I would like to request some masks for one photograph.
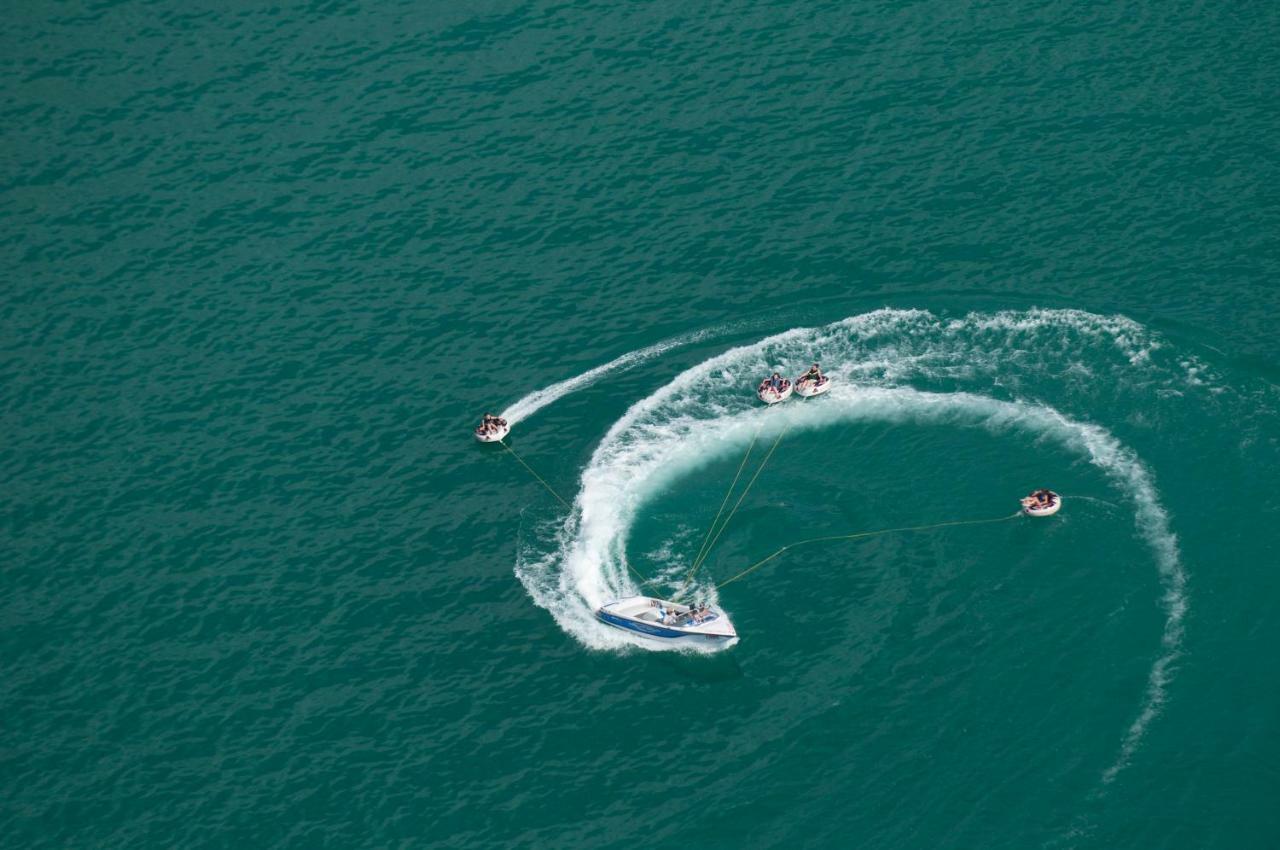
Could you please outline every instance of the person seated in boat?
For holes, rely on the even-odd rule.
[[[770,379],[770,385],[775,392],[781,392],[785,385],[785,382],[779,372],[774,372]]]
[[[1033,509],[1040,509],[1049,507],[1054,504],[1054,497],[1051,491],[1044,489],[1039,489],[1034,491],[1027,497],[1021,500],[1021,504],[1026,508]]]
[[[809,382],[816,386],[821,384],[825,379],[820,370],[819,364],[815,362],[805,374],[799,379],[797,383],[802,383]]]

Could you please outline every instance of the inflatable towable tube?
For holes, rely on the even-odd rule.
[[[1034,493],[1022,500],[1023,511],[1026,515],[1034,517],[1045,517],[1054,515],[1060,510],[1062,503],[1062,496],[1052,491],[1036,491],[1043,492],[1048,495],[1048,503],[1044,504],[1039,501]]]
[[[828,391],[831,386],[831,379],[825,376],[815,383],[809,380],[801,380],[796,382],[795,387],[795,392],[799,395],[806,398],[820,395]]]
[[[762,383],[758,389],[757,394],[758,398],[765,403],[770,405],[778,403],[787,399],[792,395],[793,389],[792,383],[788,380],[784,380],[782,386],[781,391],[768,386],[767,382]]]
[[[486,443],[491,443],[499,441],[506,437],[510,430],[510,426],[506,424],[502,424],[491,430],[477,429],[474,433],[476,440]]]

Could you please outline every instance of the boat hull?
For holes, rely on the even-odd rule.
[[[687,606],[647,597],[631,597],[604,605],[595,611],[596,618],[602,623],[647,639],[664,644],[724,645],[737,640],[737,635],[727,615],[719,607],[712,606],[713,616],[700,625],[675,625],[654,620],[654,613],[658,605],[668,606],[668,610],[678,613],[688,612]]]

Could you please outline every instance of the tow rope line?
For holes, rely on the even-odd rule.
[[[797,541],[782,547],[771,554],[715,586],[719,589],[740,579],[793,548],[814,543],[858,539],[894,533],[915,532],[947,527],[998,523],[1008,521],[1022,516],[1022,511],[998,518],[971,520],[951,521],[917,526],[903,527],[856,533],[845,535],[824,536]]]
[[[535,479],[558,501],[568,510],[572,510],[571,505],[552,488],[549,483],[526,462],[503,440],[499,440],[499,442],[531,475]],[[653,580],[647,579],[628,561],[627,566],[641,581],[641,586],[651,584]]]
[[[756,444],[764,423],[757,429],[711,524],[695,559],[679,590],[671,599],[678,600],[706,560],[790,428],[790,423],[781,431],[714,536],[712,534]],[[991,519],[963,520],[811,538],[798,541],[786,545],[715,586],[717,590],[741,579],[793,548],[816,543],[860,539],[895,533],[917,532],[947,527],[999,523],[1022,516],[1022,510],[1009,515]],[[572,506],[504,440],[497,440],[516,461],[566,509],[572,511]],[[654,579],[648,579],[624,558],[626,565],[641,581],[641,586],[654,583]],[[1091,500],[1111,504],[1100,499]]]
[[[753,437],[729,487],[726,492],[715,517],[710,525],[695,557],[691,563],[696,565],[700,563],[707,549],[707,545],[734,490],[757,441],[761,428],[758,427]]]
[[[698,560],[693,564],[680,589],[672,600],[677,600],[688,586],[699,569],[709,556],[714,547],[745,499],[753,485],[765,467],[790,428],[789,425],[781,431],[752,477],[740,495],[734,506],[712,540],[710,545]]]
[[[539,482],[541,483],[544,488],[568,510],[572,510],[571,505],[563,498],[549,485],[545,479],[541,476],[528,464],[503,440],[497,441]]]

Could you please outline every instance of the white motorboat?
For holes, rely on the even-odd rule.
[[[1047,517],[1056,514],[1060,509],[1063,501],[1061,496],[1055,492],[1045,490],[1049,500],[1047,504],[1041,503],[1034,493],[1022,500],[1023,511],[1026,515],[1034,517]]]
[[[829,377],[824,376],[816,382],[802,379],[796,381],[795,386],[795,392],[802,397],[808,398],[823,394],[829,390],[831,386],[831,381]]]
[[[778,403],[787,399],[792,395],[793,389],[792,381],[784,380],[780,390],[769,385],[768,381],[764,382],[759,386],[757,394],[759,399],[765,403],[770,405]]]
[[[474,434],[476,439],[481,442],[488,443],[498,442],[507,436],[510,430],[510,426],[506,424],[501,424],[493,428],[486,429],[482,427],[475,430]]]
[[[727,614],[717,605],[693,606],[645,596],[633,596],[611,602],[600,607],[595,613],[597,618],[605,624],[664,643],[681,644],[721,645],[737,639],[737,633]]]

